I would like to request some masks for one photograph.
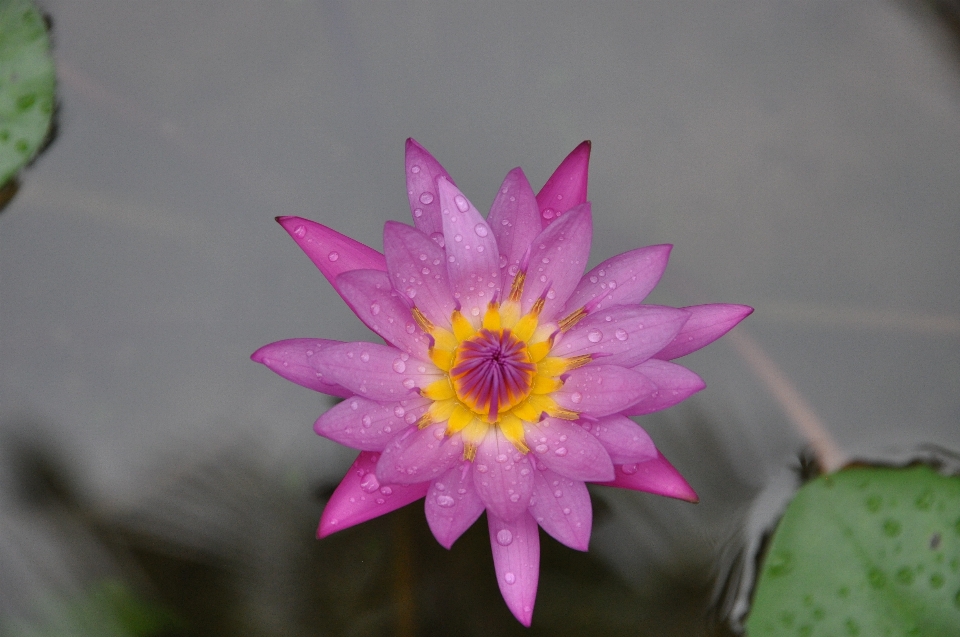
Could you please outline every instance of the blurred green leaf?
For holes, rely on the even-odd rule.
[[[55,73],[46,26],[42,15],[29,0],[0,0],[0,186],[5,184],[36,155],[43,145],[51,125],[54,106]]]
[[[823,476],[802,487],[788,507],[774,535],[762,567],[747,628],[750,637],[781,635],[852,637],[918,635],[929,637],[957,635],[960,624],[960,477],[944,477],[925,465],[899,469],[858,467]]]

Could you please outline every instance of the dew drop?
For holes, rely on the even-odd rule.
[[[478,236],[482,237],[486,237],[489,231],[487,225],[482,223],[478,223],[475,227],[475,231]]]
[[[422,204],[427,205],[431,204],[434,200],[433,194],[429,192],[424,192],[419,196],[419,200]]]
[[[488,467],[486,465],[482,464],[478,464],[477,466],[476,464],[476,470],[480,473],[485,473],[488,471]]]
[[[513,572],[508,572],[504,574],[504,580],[507,584],[511,585],[515,583],[517,578],[515,576]]]
[[[381,306],[377,303],[375,302],[371,304],[370,309],[372,314],[374,315],[378,315],[381,310]]]
[[[551,208],[547,208],[541,213],[544,218],[549,220],[554,218],[556,216],[556,212],[552,209]]]
[[[626,464],[621,467],[621,469],[624,474],[631,475],[636,474],[639,468],[637,464]]]
[[[449,495],[443,494],[437,496],[435,500],[438,506],[445,508],[452,508],[455,504],[455,499]]]
[[[363,491],[367,493],[372,493],[376,491],[381,487],[374,473],[368,473],[361,479],[360,486]]]
[[[303,225],[299,225],[294,229],[294,233],[298,238],[302,238],[306,235],[306,230],[304,226]]]
[[[499,463],[503,463],[507,461],[509,457],[505,454],[498,454],[496,457],[496,461]]]
[[[559,498],[563,496],[563,494],[562,490],[557,489],[559,490],[554,491],[554,496],[557,498]]]
[[[420,167],[416,165],[411,167],[411,172],[415,174],[419,173],[421,169],[420,168]]]
[[[589,279],[591,283],[596,283],[598,282],[598,278],[594,275],[590,275]]]
[[[407,389],[413,389],[415,385],[415,381],[411,378],[410,378],[403,380],[402,385]]]
[[[405,409],[401,406],[399,405],[394,408],[394,415],[399,418],[404,416],[405,412]]]
[[[441,248],[444,248],[445,244],[444,238],[443,234],[439,232],[435,232],[430,235],[431,239]]]
[[[595,343],[599,342],[603,337],[602,333],[598,330],[594,329],[588,333],[587,338],[590,342]]]
[[[405,327],[405,331],[409,334],[413,334],[416,330],[416,326],[412,323],[408,323]]]
[[[502,269],[506,266],[508,261],[506,256],[505,255],[501,255],[500,254],[498,263],[500,268]]]
[[[549,449],[547,445],[545,444],[540,444],[535,447],[535,450],[539,453],[546,453]]]
[[[466,199],[463,195],[459,194],[454,197],[454,201],[457,207],[460,212],[466,212],[469,208],[469,204]]]
[[[559,457],[563,457],[567,455],[568,451],[565,447],[558,447],[554,452],[555,455]]]
[[[413,212],[415,218],[420,218],[423,214],[423,210],[420,208],[416,208]]]
[[[391,487],[389,486],[384,486],[380,488],[380,493],[383,495],[388,496],[392,494],[393,492]]]
[[[479,316],[480,312],[480,308],[475,306],[475,307],[471,309],[471,314],[474,316]]]
[[[360,356],[360,360],[365,363],[369,361],[370,357],[368,353],[367,352],[363,352]]]
[[[340,255],[339,254],[339,253],[335,251],[331,251],[328,255],[328,260],[332,262],[334,262],[338,260]]]
[[[368,415],[364,415],[361,419],[362,424],[365,428],[369,428],[372,424],[372,420],[370,416]]]
[[[411,299],[413,299],[416,295],[417,291],[415,290],[417,289],[412,286],[408,286],[405,290],[406,296]]]
[[[513,540],[513,536],[512,532],[508,529],[502,529],[497,532],[496,538],[498,543],[502,546],[507,546],[511,544]]]
[[[571,402],[575,404],[579,404],[583,401],[583,397],[582,393],[578,392],[573,392],[570,397]]]
[[[354,400],[350,404],[351,409],[353,410],[357,410],[359,405],[358,406],[358,402]]]
[[[626,341],[628,338],[628,333],[623,328],[618,328],[615,333],[615,337],[620,341]]]
[[[551,287],[548,291],[546,295],[546,298],[551,300],[556,298],[556,291]]]

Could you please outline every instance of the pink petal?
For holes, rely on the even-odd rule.
[[[621,465],[616,466],[616,478],[612,481],[601,484],[605,486],[611,486],[646,492],[696,503],[700,500],[690,485],[659,451],[657,457],[639,464]]]
[[[644,429],[631,420],[621,415],[613,415],[601,419],[595,423],[583,422],[583,429],[594,435],[601,444],[607,451],[614,465],[626,464],[643,462],[655,458],[658,452],[656,446]]]
[[[384,248],[388,269],[394,289],[412,304],[417,306],[432,323],[449,328],[451,315],[455,306],[447,275],[446,254],[435,242],[417,229],[395,222],[387,222],[384,229]]]
[[[335,532],[388,513],[423,497],[426,493],[429,485],[425,483],[410,485],[382,485],[375,477],[375,468],[380,454],[364,451],[357,458],[333,494],[325,507],[321,517],[316,537],[321,539]]]
[[[290,216],[282,216],[275,218],[337,290],[336,280],[339,275],[345,272],[358,269],[386,270],[386,261],[382,254],[367,246],[318,223],[298,217]]]
[[[438,184],[449,280],[455,297],[460,303],[465,316],[479,324],[479,318],[486,309],[488,303],[499,293],[500,273],[498,262],[499,254],[496,239],[489,226],[476,209],[451,182],[440,177]]]
[[[436,159],[414,139],[409,138],[406,143],[405,159],[408,196],[412,215],[416,227],[427,236],[443,232],[438,194],[436,188],[437,179],[441,177],[453,183],[453,180]]]
[[[599,417],[617,413],[656,391],[656,385],[644,375],[633,370],[613,365],[589,365],[572,371],[566,375],[563,387],[552,395],[562,407],[594,417]]]
[[[425,502],[425,513],[428,524],[434,536],[441,545],[448,549],[479,517],[484,510],[483,503],[473,486],[471,466],[469,462],[462,462],[455,465],[440,478],[431,483]]]
[[[682,308],[691,313],[691,317],[671,343],[654,356],[659,359],[668,360],[684,356],[713,342],[725,334],[754,311],[750,306],[730,304],[708,304]]]
[[[488,524],[495,570],[499,587],[505,602],[516,618],[525,626],[530,627],[538,583],[540,550],[538,525],[530,515],[525,514],[512,521],[503,520],[488,512]]]
[[[621,305],[637,304],[642,302],[659,281],[666,267],[672,245],[656,245],[637,249],[610,258],[588,272],[579,282],[566,304],[565,313],[571,312],[585,305],[595,298],[601,297],[594,310]]]
[[[503,272],[502,285],[504,289],[508,290],[517,271],[522,258],[542,229],[539,212],[535,196],[521,168],[516,168],[508,173],[492,205],[487,221],[497,241],[500,254],[500,267]]]
[[[498,427],[489,432],[478,447],[473,464],[473,482],[479,496],[488,510],[498,517],[507,520],[514,520],[526,511],[533,488],[533,469],[526,455],[519,452],[505,437]]]
[[[582,481],[569,479],[548,469],[535,471],[535,487],[529,512],[543,529],[555,539],[565,545],[576,550],[587,551],[592,525],[592,509],[589,492]]]
[[[429,400],[418,396],[407,400],[391,403],[381,403],[359,397],[353,396],[330,409],[317,420],[314,427],[316,433],[352,448],[371,451],[382,451],[388,442],[416,422],[430,404]]]
[[[377,477],[384,483],[408,484],[433,480],[445,473],[463,455],[463,445],[461,435],[445,436],[446,423],[437,423],[421,429],[411,428],[391,441],[385,448],[377,465]]]
[[[343,343],[325,339],[288,339],[263,346],[251,355],[251,360],[262,364],[284,378],[300,385],[331,396],[346,397],[352,395],[351,391],[323,377],[316,365],[315,354],[323,349]]]
[[[529,423],[525,425],[526,440],[534,460],[561,475],[578,481],[606,481],[612,479],[614,472],[613,465],[607,452],[597,439],[574,422],[547,417],[539,423]]]
[[[430,360],[428,354],[429,340],[413,319],[410,308],[396,293],[390,283],[388,273],[375,270],[355,270],[341,275],[336,279],[341,294],[361,321],[388,343],[401,350],[422,360]]]
[[[600,354],[604,364],[613,364],[625,367],[632,367],[646,360],[659,351],[677,335],[689,316],[687,312],[674,308],[649,305],[614,306],[591,314],[563,335],[550,354],[556,356],[574,356],[584,354]]]
[[[418,390],[441,378],[441,373],[430,362],[418,361],[407,354],[390,346],[364,342],[338,344],[327,348],[315,355],[318,359],[316,363],[318,371],[323,374],[325,380],[341,385],[359,396],[378,401],[397,401],[415,396]]]
[[[591,147],[590,141],[584,141],[567,156],[547,181],[537,196],[537,202],[541,213],[542,223],[544,228],[566,211],[587,201],[587,188],[589,159]]]
[[[643,415],[666,409],[684,400],[693,394],[705,388],[705,383],[697,374],[679,365],[655,359],[651,359],[633,368],[648,378],[656,384],[657,388],[656,392],[644,398],[637,403],[623,410],[624,414],[628,416]]]
[[[552,290],[546,297],[541,320],[548,321],[558,315],[583,274],[588,261],[592,236],[592,220],[589,202],[567,212],[560,220],[544,229],[533,242],[522,298],[522,308],[527,312],[539,297]]]

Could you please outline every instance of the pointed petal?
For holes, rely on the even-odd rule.
[[[518,270],[522,258],[542,229],[536,198],[524,173],[520,168],[516,168],[508,173],[492,205],[487,221],[497,241],[500,254],[500,266],[503,273],[502,280],[503,289],[508,289]]]
[[[341,275],[336,279],[341,294],[361,321],[389,344],[421,360],[430,360],[428,352],[429,339],[416,323],[409,307],[394,290],[389,281],[389,276],[386,272],[374,270],[355,270]]]
[[[552,395],[555,401],[564,408],[594,417],[606,416],[619,412],[656,391],[656,385],[642,374],[633,370],[613,365],[589,365],[573,370],[566,375],[563,387]]]
[[[678,334],[689,316],[687,312],[674,308],[650,305],[615,306],[607,310],[592,313],[564,334],[551,352],[551,356],[575,356],[585,354],[602,354],[602,363],[632,367],[648,359],[658,352]]]
[[[382,254],[367,246],[318,223],[298,217],[290,216],[283,216],[275,218],[334,287],[339,292],[336,282],[337,277],[344,272],[360,269],[386,270],[386,261]]]
[[[488,511],[505,520],[514,520],[526,511],[533,488],[533,469],[526,455],[522,454],[506,438],[498,426],[488,433],[478,447],[473,464],[474,473],[473,478],[475,488]]]
[[[698,497],[690,485],[670,463],[663,455],[658,452],[657,458],[638,464],[616,466],[616,478],[612,481],[601,484],[605,486],[610,486],[646,492],[684,500],[695,503],[699,501]]]
[[[440,205],[436,188],[437,179],[442,177],[453,183],[453,179],[433,156],[415,140],[409,138],[406,143],[405,161],[408,195],[412,215],[416,228],[428,236],[444,231],[440,214]]]
[[[284,378],[302,386],[333,396],[349,397],[353,392],[325,378],[316,365],[315,353],[329,347],[343,343],[325,339],[288,339],[265,345],[251,355],[251,360],[262,364]]]
[[[628,416],[643,415],[666,409],[684,400],[693,394],[705,388],[705,383],[698,375],[686,368],[672,363],[655,359],[651,359],[633,368],[648,378],[657,386],[657,390],[624,410],[623,413]]]
[[[589,159],[591,147],[590,141],[584,141],[573,150],[563,161],[547,181],[537,196],[538,206],[541,212],[542,223],[545,228],[564,212],[587,201],[587,188]]]
[[[423,497],[426,493],[429,485],[425,483],[412,485],[381,485],[376,478],[374,470],[379,457],[378,453],[363,451],[358,457],[348,471],[323,510],[316,536],[321,539],[335,532],[388,513]]]
[[[484,510],[483,503],[473,486],[471,466],[469,462],[462,462],[455,465],[442,476],[431,484],[425,502],[425,513],[428,524],[434,536],[441,545],[448,549],[479,517]]]
[[[385,448],[377,465],[377,477],[384,483],[408,484],[434,480],[446,472],[463,455],[463,443],[460,435],[445,437],[446,423],[438,423],[421,429],[411,428],[391,441]]]
[[[446,328],[450,328],[450,318],[455,306],[447,275],[446,256],[444,250],[426,235],[414,228],[395,222],[387,222],[384,229],[384,250],[391,281],[395,290],[417,307],[434,323]]]
[[[317,434],[356,449],[372,451],[382,451],[390,440],[400,434],[407,428],[413,425],[429,406],[430,400],[417,396],[408,400],[391,403],[381,403],[354,396],[341,402],[326,412],[315,422],[314,429]]]
[[[540,526],[555,539],[565,545],[576,550],[587,551],[592,525],[592,509],[589,492],[582,481],[569,479],[546,468],[535,471],[535,488],[529,511]]]
[[[606,260],[588,272],[579,282],[566,304],[565,313],[571,312],[585,305],[595,298],[601,297],[594,310],[608,308],[618,305],[640,304],[658,283],[666,267],[672,246],[665,244],[645,247],[626,252]]]
[[[378,401],[397,401],[415,396],[416,391],[441,378],[441,374],[432,363],[414,359],[404,352],[390,346],[364,342],[336,344],[317,353],[317,369],[327,381],[341,385],[359,396]]]
[[[578,424],[569,421],[552,418],[546,418],[539,423],[525,423],[526,440],[535,461],[563,476],[579,481],[608,481],[614,476],[614,469],[608,453],[596,438],[587,432]]]
[[[583,423],[583,429],[594,435],[601,444],[607,451],[614,465],[637,463],[646,461],[657,457],[657,448],[645,430],[633,421],[621,415],[614,415],[600,419],[597,423]]]
[[[525,626],[530,627],[538,584],[540,549],[538,525],[530,515],[525,514],[512,521],[505,521],[488,512],[488,524],[497,582],[505,602],[516,618]]]
[[[528,312],[537,299],[551,289],[552,293],[547,294],[540,321],[548,321],[557,316],[565,306],[568,298],[583,275],[589,256],[592,233],[592,220],[589,202],[567,212],[561,219],[548,227],[534,240],[522,297],[522,309]]]
[[[708,345],[728,332],[742,320],[753,312],[753,308],[748,306],[731,304],[708,304],[683,308],[692,314],[680,332],[671,343],[654,356],[659,359],[668,360],[681,357]]]
[[[451,287],[455,299],[459,300],[464,315],[477,326],[489,302],[498,294],[500,284],[499,255],[496,239],[487,223],[475,208],[451,182],[441,178],[438,183],[445,248],[447,256],[447,268]]]

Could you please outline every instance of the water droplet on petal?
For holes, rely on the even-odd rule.
[[[350,404],[351,409],[353,410],[357,410],[359,405],[358,406],[358,402],[354,400]]]
[[[415,385],[415,381],[411,378],[410,378],[403,380],[403,386],[407,389],[413,389]]]
[[[555,455],[559,457],[563,457],[567,455],[568,451],[565,447],[558,447],[554,452]]]
[[[387,496],[391,495],[393,492],[391,487],[387,486],[384,486],[380,488],[380,493]]]
[[[415,174],[420,172],[420,170],[421,170],[419,166],[416,165],[411,167],[411,172]]]
[[[587,338],[590,342],[595,343],[599,342],[603,336],[599,330],[593,329],[588,333]]]
[[[497,532],[496,539],[498,543],[502,546],[507,546],[511,544],[513,540],[513,536],[512,532],[508,529],[502,529]]]
[[[636,474],[639,468],[637,464],[626,464],[621,467],[621,469],[624,474],[631,475]]]
[[[466,212],[469,208],[469,203],[463,195],[458,194],[454,197],[454,201],[458,209],[462,212]]]
[[[415,218],[420,218],[423,214],[423,210],[420,208],[416,208],[413,212]]]
[[[507,584],[511,585],[515,583],[517,578],[515,576],[513,572],[508,572],[504,574],[504,580]]]
[[[554,218],[556,216],[556,212],[553,209],[547,208],[543,210],[542,215],[544,218],[549,220]]]
[[[413,299],[416,295],[417,291],[415,290],[417,289],[412,286],[408,286],[405,290],[407,297]]]
[[[581,403],[583,399],[583,395],[579,392],[573,392],[570,397],[571,402],[575,404],[579,404]]]
[[[438,506],[445,508],[452,508],[455,504],[455,499],[451,496],[443,494],[444,495],[438,495],[435,500]]]
[[[419,196],[419,200],[423,205],[428,205],[433,202],[434,198],[433,194],[429,192],[424,192]]]
[[[370,357],[368,353],[367,352],[363,352],[360,356],[360,360],[365,363],[369,361]]]
[[[405,409],[401,406],[397,405],[394,409],[394,415],[399,418],[399,417],[403,417],[405,413]]]
[[[362,479],[360,483],[361,489],[367,493],[372,493],[376,491],[381,487],[374,473],[367,473]]]
[[[478,223],[475,227],[475,231],[478,236],[482,237],[486,237],[488,234],[488,227],[482,223]]]
[[[338,260],[340,255],[339,254],[339,253],[335,251],[331,251],[328,255],[328,260],[332,262],[334,262]]]
[[[488,471],[488,467],[486,465],[482,464],[478,464],[477,466],[476,464],[476,470],[480,473],[485,473]]]
[[[620,328],[615,331],[615,337],[620,341],[626,341],[628,338],[628,334],[625,329]]]
[[[374,315],[378,315],[381,310],[381,306],[377,303],[375,302],[371,304],[370,309],[372,314]]]
[[[457,234],[454,236],[454,240],[459,243],[460,242],[462,242],[463,238],[461,234]]]
[[[541,453],[541,454],[547,452],[549,448],[546,444],[540,444],[535,447],[536,452]]]
[[[303,225],[299,225],[294,229],[294,233],[298,238],[302,238],[306,235],[306,230],[304,226]]]
[[[372,420],[370,416],[368,415],[364,415],[361,420],[362,424],[365,428],[369,428],[372,424]]]

